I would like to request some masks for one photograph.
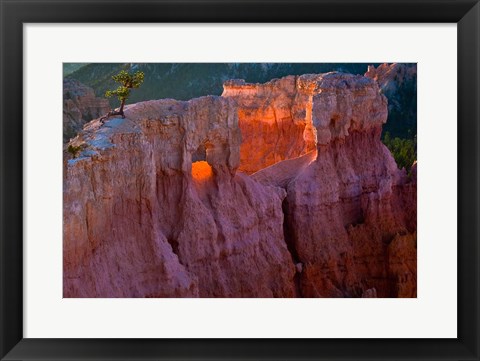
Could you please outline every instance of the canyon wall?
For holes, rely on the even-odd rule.
[[[380,141],[381,130],[388,117],[385,97],[379,94],[377,85],[374,81],[360,76],[331,74],[318,76],[309,76],[305,80],[315,82],[321,91],[315,93],[311,100],[312,121],[317,133],[316,159],[308,154],[297,159],[279,163],[253,174],[253,178],[264,184],[281,186],[288,192],[283,204],[286,220],[286,241],[295,261],[301,268],[301,273],[297,276],[302,297],[361,297],[366,290],[374,289],[377,297],[416,297],[416,173],[410,177],[398,169],[389,151]],[[279,175],[290,174],[286,180]]]
[[[204,97],[188,101],[162,100],[144,102],[127,106],[124,118],[111,118],[102,126],[98,120],[90,122],[70,144],[80,149],[74,160],[67,152],[64,167],[64,297],[416,297],[416,165],[410,176],[398,169],[389,151],[380,141],[381,128],[387,119],[387,103],[374,80],[362,76],[328,73],[317,75],[291,76],[260,85],[234,81],[226,82],[223,97]]]
[[[94,90],[75,80],[71,79],[65,78],[63,82],[63,141],[68,142],[70,138],[75,137],[77,133],[81,130],[86,122],[99,117],[107,113],[110,109],[110,107],[107,99],[95,97]]]

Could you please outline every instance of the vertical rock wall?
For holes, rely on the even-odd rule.
[[[317,152],[315,161],[303,162],[309,155],[290,161],[289,179],[279,184],[275,175],[283,164],[279,163],[254,174],[253,178],[265,184],[284,186],[287,192],[284,208],[288,233],[286,241],[289,245],[295,260],[301,267],[299,278],[301,294],[305,297],[361,297],[366,290],[374,289],[377,297],[416,297],[416,184],[404,172],[398,169],[389,151],[380,141],[381,128],[387,117],[386,98],[379,93],[377,83],[364,77],[349,75],[328,74],[320,77],[308,76],[299,79],[308,83],[314,81],[320,91],[312,97],[312,121],[317,133]],[[282,174],[288,173],[284,168]]]
[[[225,83],[222,96],[234,99],[236,103],[240,127],[243,139],[240,150],[240,171],[250,174],[283,160],[294,158],[307,153],[315,149],[315,136],[311,121],[311,111],[308,107],[310,96],[309,89],[302,88],[297,76],[289,76],[281,79],[276,79],[264,84],[247,84],[242,80],[233,80]]]

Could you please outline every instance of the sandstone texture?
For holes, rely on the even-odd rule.
[[[310,89],[296,76],[290,76],[280,79],[276,79],[264,84],[252,84],[246,83],[242,80],[232,80],[225,83],[222,96],[234,99],[237,105],[238,118],[243,140],[240,151],[241,171],[250,174],[283,160],[297,157],[315,149],[315,133],[310,119],[312,110],[308,108],[314,89]]]
[[[350,129],[367,128],[379,118],[385,123],[387,117],[386,98],[376,96],[379,90],[376,84],[365,77],[334,73],[317,75],[311,74],[299,76],[289,76],[262,84],[250,84],[240,80],[232,80],[225,83],[222,96],[235,99],[238,109],[239,123],[243,138],[240,153],[241,164],[240,170],[250,174],[283,160],[294,158],[315,150],[317,142],[326,143],[333,137],[343,138]],[[359,111],[368,113],[369,117],[366,122],[360,122],[356,119],[362,116]],[[329,91],[329,97],[322,96],[322,101],[315,101],[324,91]],[[370,108],[366,109],[365,99],[369,99]],[[312,124],[315,118],[318,124]],[[330,123],[337,123],[331,128]],[[338,93],[343,95],[337,98]]]
[[[286,221],[285,239],[296,262],[300,262],[303,266],[298,278],[300,292],[303,297],[360,297],[369,289],[376,289],[368,293],[383,297],[416,297],[416,166],[411,178],[398,169],[389,151],[380,141],[381,128],[387,117],[385,97],[379,93],[375,83],[369,79],[350,75],[327,74],[316,78],[317,86],[322,91],[313,97],[312,111],[312,121],[317,131],[317,157],[313,162],[305,156],[298,159],[279,163],[256,173],[252,177],[264,184],[282,186],[288,193],[283,205]],[[287,182],[274,174],[288,162],[296,169],[280,170],[281,174],[294,174]]]
[[[294,297],[294,264],[283,238],[283,215],[281,205],[286,194],[283,189],[265,186],[236,171],[239,164],[239,149],[241,137],[233,101],[218,97],[204,97],[185,102],[170,100],[149,101],[129,106],[125,111],[126,119],[112,118],[101,127],[99,121],[90,122],[72,144],[84,147],[78,158],[68,160],[65,165],[64,222],[64,297]],[[205,160],[192,168],[192,156],[200,146],[205,149]]]
[[[107,113],[110,109],[110,107],[107,99],[95,97],[94,90],[75,80],[71,79],[65,78],[63,82],[63,138],[64,142],[68,142],[70,138],[75,137],[77,133],[81,130],[86,122],[99,117]]]
[[[166,99],[138,103],[125,107],[125,118],[111,118],[102,126],[98,120],[91,121],[70,144],[81,149],[75,159],[65,152],[64,175],[64,297],[416,297],[416,163],[409,175],[398,169],[392,156],[380,140],[382,126],[387,120],[387,100],[380,92],[376,81],[368,77],[336,73],[288,76],[263,84],[247,84],[238,80],[226,82],[223,97],[210,96],[184,101]]]

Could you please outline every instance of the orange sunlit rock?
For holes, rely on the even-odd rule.
[[[211,178],[213,175],[212,167],[205,161],[198,161],[193,163],[192,164],[192,177],[197,181],[205,181]]]
[[[251,174],[281,161],[298,157],[315,149],[315,138],[312,134],[311,117],[307,119],[305,109],[309,100],[309,95],[303,90],[298,88],[298,81],[296,76],[290,76],[280,79],[276,79],[264,84],[249,84],[242,81],[231,80],[225,83],[222,96],[235,99],[238,107],[238,120],[242,135],[242,142],[240,150],[240,171]]]

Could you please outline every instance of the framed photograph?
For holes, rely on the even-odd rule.
[[[479,128],[480,6],[478,1],[308,1],[210,2],[200,1],[46,1],[24,2],[0,0],[1,8],[1,239],[0,356],[1,360],[318,359],[416,359],[479,360],[479,233]]]

